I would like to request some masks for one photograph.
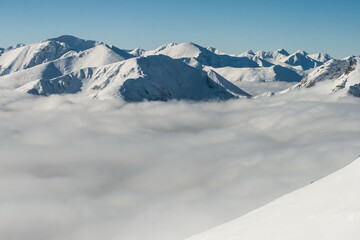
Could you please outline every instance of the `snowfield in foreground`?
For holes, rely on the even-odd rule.
[[[184,101],[128,103],[112,99],[100,101],[79,95],[51,96],[43,98],[12,91],[1,91],[0,98],[0,239],[24,240],[96,240],[101,239],[152,240],[181,240],[236,218],[281,196],[302,187],[343,167],[359,155],[360,143],[359,107],[360,99],[354,97],[338,98],[333,95],[316,95],[312,89],[305,89],[270,98],[231,100],[224,102],[190,103]],[[351,188],[358,186],[358,182],[351,182]],[[330,198],[327,205],[325,198],[324,207],[333,202]]]
[[[292,240],[315,239],[337,240],[341,239],[352,240],[358,240],[360,236],[360,157],[357,160],[344,168],[329,176],[313,183],[306,187],[285,196],[234,221],[227,223],[207,232],[188,239],[189,240],[237,240],[241,239],[254,240]]]

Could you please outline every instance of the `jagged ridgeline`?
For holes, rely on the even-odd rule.
[[[29,45],[20,44],[6,49],[0,48],[0,87],[24,92],[35,95],[44,96],[55,94],[81,94],[96,98],[105,98],[112,97],[122,99],[129,102],[147,101],[187,100],[200,101],[217,100],[215,101],[242,98],[248,98],[252,95],[241,89],[241,82],[251,82],[255,85],[261,82],[283,82],[309,86],[306,82],[316,82],[320,80],[311,80],[320,71],[324,72],[321,79],[336,81],[332,74],[327,72],[333,71],[332,66],[339,65],[341,71],[337,72],[336,88],[351,94],[358,96],[358,82],[355,77],[350,77],[356,73],[358,59],[353,57],[351,70],[345,67],[343,72],[342,68],[351,60],[333,60],[328,54],[309,54],[303,51],[298,51],[292,54],[283,49],[272,52],[258,52],[248,51],[239,55],[226,54],[214,48],[205,48],[193,43],[167,44],[151,51],[146,51],[140,48],[132,50],[124,50],[102,42],[85,40],[70,36],[61,36]]]

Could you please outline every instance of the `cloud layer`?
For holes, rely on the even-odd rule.
[[[41,98],[1,91],[0,98],[0,239],[57,240],[101,239],[154,240],[179,240],[239,216],[275,198],[328,174],[355,159],[360,153],[359,99],[353,98],[333,99],[323,96],[289,94],[285,96],[252,100],[239,100],[217,103],[160,102],[129,104],[111,100],[99,101],[76,95]]]

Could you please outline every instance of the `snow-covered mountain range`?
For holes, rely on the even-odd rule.
[[[4,200],[0,213],[5,230],[0,232],[0,239],[22,239],[26,236],[35,239],[89,239],[154,239],[158,240],[182,239],[244,214],[284,194],[307,184],[333,171],[358,155],[360,127],[358,106],[360,97],[360,57],[353,56],[342,59],[334,59],[327,54],[298,51],[291,53],[283,49],[272,51],[247,51],[241,54],[229,54],[212,47],[203,47],[194,43],[170,43],[153,50],[119,48],[100,41],[83,40],[72,36],[62,36],[31,44],[19,44],[6,48],[0,48],[1,132],[2,160],[2,191]],[[320,239],[333,240],[342,239],[357,240],[360,235],[360,194],[358,188],[360,164],[360,158],[349,166],[326,178],[285,196],[236,220],[189,239],[198,240],[276,239],[281,240]],[[240,99],[236,101],[217,102],[231,99]]]
[[[67,94],[78,93],[100,98],[115,97],[129,101],[185,99],[190,100],[222,100],[241,97],[251,97],[251,94],[241,89],[241,82],[252,82],[255,87],[257,83],[266,82],[280,82],[292,83],[296,85],[281,93],[288,92],[295,89],[314,86],[318,82],[328,82],[332,87],[331,92],[342,91],[356,96],[360,95],[359,91],[358,68],[358,58],[352,57],[338,61],[325,54],[309,54],[303,51],[298,51],[292,54],[283,49],[272,52],[259,51],[255,53],[251,50],[239,55],[226,54],[214,48],[206,48],[193,43],[172,43],[164,45],[154,50],[146,51],[140,48],[132,50],[125,50],[97,41],[84,40],[71,36],[61,36],[37,43],[26,45],[20,44],[4,49],[0,49],[0,87],[25,92],[36,95]]]

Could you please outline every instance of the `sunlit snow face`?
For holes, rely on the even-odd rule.
[[[79,96],[53,96],[45,98],[38,98],[6,92],[0,92],[0,239],[68,240],[91,239],[164,240],[181,239],[236,217],[281,195],[304,185],[337,169],[354,159],[359,153],[360,120],[359,99],[351,98],[332,100],[320,96],[291,94],[284,96],[252,100],[240,100],[217,103],[160,102],[129,104],[113,101],[101,101],[85,99]]]

